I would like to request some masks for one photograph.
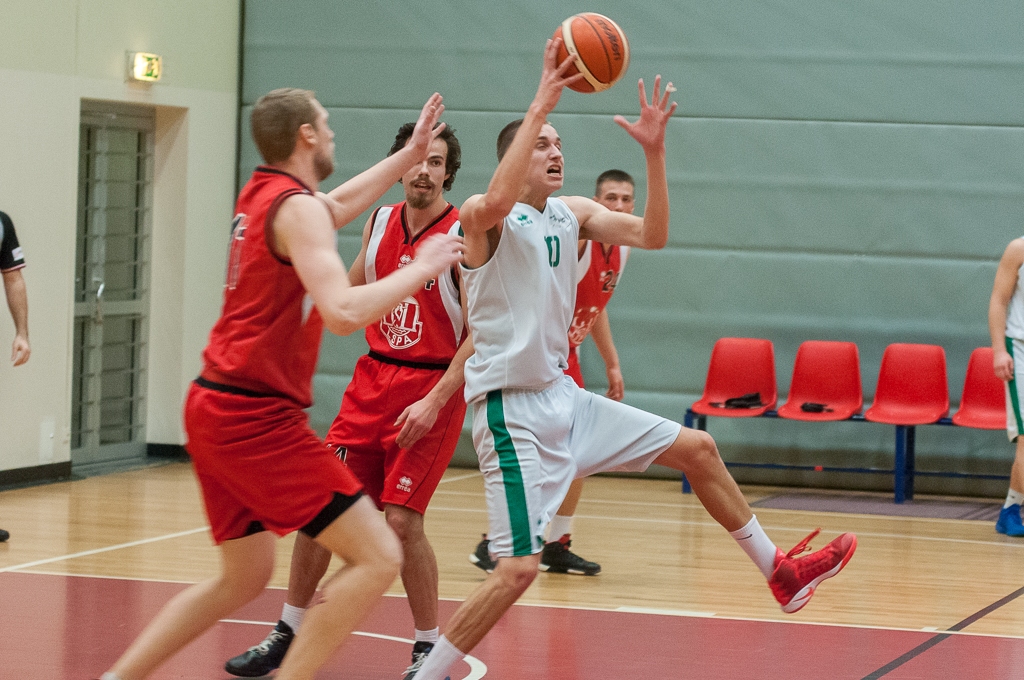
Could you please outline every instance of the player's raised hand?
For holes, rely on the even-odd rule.
[[[417,154],[421,153],[425,157],[429,150],[431,143],[445,128],[446,124],[442,123],[438,124],[439,119],[445,108],[443,104],[443,98],[440,94],[435,92],[427,101],[423,107],[407,146],[412,148]]]
[[[559,50],[563,44],[563,39],[559,37],[547,41],[544,56],[544,63],[540,83],[534,101],[544,115],[553,111],[559,100],[563,89],[568,85],[580,81],[585,77],[580,72],[569,76],[565,75],[573,65],[574,59],[571,54],[559,64],[557,57]]]
[[[463,238],[452,234],[436,234],[427,238],[417,249],[413,263],[425,268],[434,277],[446,271],[451,267],[463,261],[465,249]]]
[[[664,141],[667,124],[677,107],[677,102],[670,102],[670,95],[676,90],[670,81],[661,93],[661,75],[655,77],[653,96],[648,102],[644,82],[641,78],[638,83],[640,106],[640,117],[636,122],[631,123],[621,115],[614,118],[615,122],[625,129],[646,150],[656,150],[664,148]]]

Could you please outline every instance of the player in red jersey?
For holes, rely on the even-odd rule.
[[[630,250],[628,246],[608,245],[581,239],[578,244],[580,279],[577,285],[574,314],[568,335],[570,349],[566,373],[582,388],[584,383],[579,361],[579,347],[588,335],[592,337],[605,364],[609,386],[605,396],[620,402],[624,395],[624,385],[606,308],[617,285]],[[565,498],[548,527],[548,539],[541,554],[540,569],[547,572],[586,575],[597,575],[601,569],[599,564],[582,558],[570,550],[573,519],[583,488],[583,478],[572,481]],[[613,169],[602,172],[596,180],[594,200],[612,211],[633,214],[635,199],[634,180],[627,172]],[[489,541],[485,536],[469,559],[484,571],[493,571],[495,564],[488,551]]]
[[[411,672],[417,669],[437,639],[438,568],[436,559],[423,527],[423,514],[454,452],[464,421],[466,406],[462,392],[464,363],[473,350],[469,343],[454,269],[430,281],[365,330],[370,352],[359,359],[339,412],[325,440],[360,480],[403,545],[404,560],[401,575],[413,615],[415,634]],[[458,228],[458,210],[446,200],[444,192],[450,189],[461,163],[461,147],[452,130],[446,129],[433,141],[426,159],[405,173],[402,180],[406,201],[377,209],[365,225],[361,250],[348,274],[351,284],[359,286],[390,274],[414,259],[419,246],[432,234],[444,234]],[[237,676],[256,677],[268,674],[279,665],[330,562],[331,552],[299,533],[293,551],[288,596],[279,622],[263,642],[228,661],[224,669]],[[390,152],[395,154],[407,145],[415,127],[409,122],[400,128]]]
[[[363,212],[409,169],[422,161],[442,126],[434,127],[444,107],[435,93],[424,107],[408,146],[325,195],[316,193],[317,184],[334,171],[334,144],[326,110],[308,90],[283,89],[260,98],[252,112],[252,134],[266,165],[257,169],[239,196],[233,228],[222,314],[212,330],[201,374],[189,391],[184,414],[188,445],[222,563],[220,575],[177,594],[157,615],[102,680],[140,680],[209,627],[261,593],[272,575],[276,535],[300,530],[347,562],[327,586],[277,676],[281,680],[309,679],[371,609],[397,576],[402,560],[401,547],[352,474],[309,428],[304,409],[311,404],[311,387],[323,326],[338,334],[352,334],[461,260],[462,240],[452,235],[433,236],[418,248],[416,258],[400,271],[367,286],[351,287],[335,245],[334,230]]]

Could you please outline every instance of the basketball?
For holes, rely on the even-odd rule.
[[[573,90],[584,93],[591,93],[606,90],[616,83],[625,73],[629,64],[629,46],[625,34],[615,22],[600,14],[589,12],[574,15],[565,20],[556,30],[553,37],[563,38],[563,45],[559,51],[558,58],[559,64],[570,55],[574,56],[575,66],[565,75],[570,76],[578,72],[583,73],[585,79],[568,86]]]

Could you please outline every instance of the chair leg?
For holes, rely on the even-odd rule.
[[[894,473],[894,503],[899,504],[903,503],[905,499],[906,485],[906,452],[907,436],[906,438],[907,427],[898,424],[895,428],[895,450]]]
[[[684,416],[684,426],[688,428],[693,428],[695,417],[699,419],[703,418],[702,416],[698,417],[691,409],[688,408]],[[687,494],[691,493],[692,489],[686,477],[685,473],[681,473],[682,494]],[[697,429],[702,429],[699,425]]]
[[[908,426],[906,436],[906,473],[905,486],[906,490],[905,495],[906,500],[913,500],[914,493],[915,471],[915,450],[916,426]]]
[[[706,423],[707,419],[705,415],[697,414],[688,408],[684,416],[684,426],[688,428],[693,428],[695,423],[697,430],[706,431]],[[681,474],[682,490],[682,494],[688,494],[692,492],[692,488],[687,479],[685,474]]]

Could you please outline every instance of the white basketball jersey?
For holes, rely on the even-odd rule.
[[[1006,336],[1013,338],[1024,340],[1024,264],[1018,270],[1017,284],[1007,309]]]
[[[541,389],[561,377],[567,367],[568,349],[567,332],[572,321],[576,292],[579,225],[575,216],[560,198],[548,198],[543,214],[527,204],[517,203],[504,221],[499,243],[490,260],[477,269],[461,268],[468,301],[468,319],[475,351],[465,365],[466,403],[499,389]]]

